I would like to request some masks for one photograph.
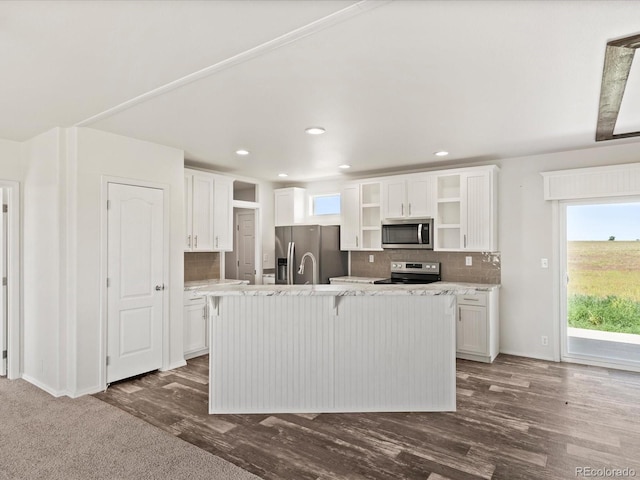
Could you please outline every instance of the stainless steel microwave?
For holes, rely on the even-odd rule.
[[[391,220],[387,220],[382,223],[382,248],[388,248],[419,249],[433,249],[433,218],[413,218],[415,219]]]

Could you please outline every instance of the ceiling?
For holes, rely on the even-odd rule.
[[[359,1],[217,1],[4,1],[0,3],[0,68],[3,73],[0,94],[0,138],[23,141],[56,126],[85,126],[184,149],[186,162],[249,177],[279,181],[278,173],[288,173],[287,181],[309,181],[346,174],[337,166],[350,163],[349,175],[434,166],[443,161],[433,152],[447,150],[446,162],[496,159],[594,146],[605,45],[608,40],[640,32],[640,1]],[[640,100],[637,109],[623,104],[625,126],[640,123]],[[317,125],[327,129],[323,136],[309,136],[303,129]],[[243,147],[252,153],[242,158],[234,153]]]

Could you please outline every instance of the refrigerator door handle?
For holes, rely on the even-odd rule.
[[[289,280],[289,284],[291,285],[295,284],[294,279],[295,270],[295,266],[293,265],[294,259],[295,246],[295,242],[291,242],[290,245],[290,257],[288,263],[290,271]]]

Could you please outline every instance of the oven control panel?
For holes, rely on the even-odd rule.
[[[440,262],[417,262],[395,261],[391,261],[391,273],[408,273],[431,274],[440,274]]]

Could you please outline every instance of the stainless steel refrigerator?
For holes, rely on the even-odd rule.
[[[317,283],[328,284],[329,278],[347,275],[348,269],[348,253],[340,251],[340,226],[304,225],[302,226],[284,226],[275,228],[276,257],[276,284],[314,284],[312,262],[310,256],[305,257],[305,266],[303,274],[298,273],[301,261],[305,253],[310,252],[317,262]]]

